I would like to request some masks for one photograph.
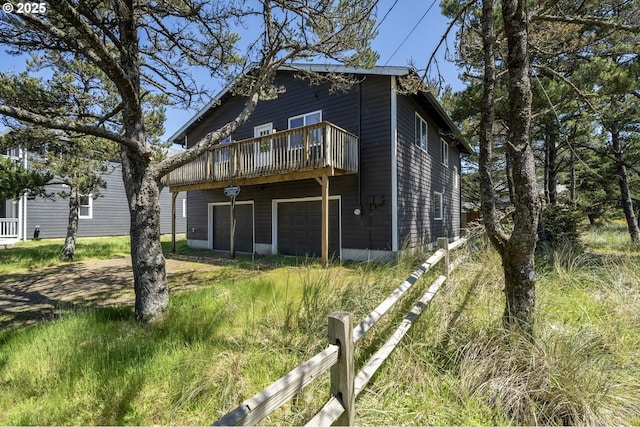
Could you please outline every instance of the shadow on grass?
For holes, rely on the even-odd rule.
[[[30,324],[85,307],[104,307],[124,304],[130,306],[133,302],[133,284],[131,267],[125,263],[120,263],[109,268],[97,269],[82,263],[71,263],[47,268],[31,274],[20,273],[3,275],[0,279],[0,328],[9,329]]]

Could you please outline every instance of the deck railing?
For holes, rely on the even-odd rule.
[[[218,145],[199,156],[191,162],[176,169],[163,178],[163,183],[168,186],[194,184],[264,176],[330,167],[341,171],[358,172],[358,137],[328,122],[321,122],[315,124],[230,143]]]
[[[19,238],[18,231],[18,218],[0,218],[0,238]]]

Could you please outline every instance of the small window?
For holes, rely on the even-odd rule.
[[[442,220],[443,218],[443,197],[442,193],[436,192],[434,192],[434,220]]]
[[[185,218],[186,218],[187,214],[187,201],[186,197],[182,199],[182,217]]]
[[[445,140],[441,138],[441,162],[444,166],[448,167],[449,159],[449,146]]]
[[[458,167],[456,166],[454,166],[453,173],[454,187],[456,190],[459,186],[459,182]]]
[[[225,148],[220,148],[218,152],[219,153],[218,160],[220,162],[226,162],[229,160],[230,156],[230,147],[223,147]],[[232,140],[231,136],[227,136],[227,137],[220,141],[218,145],[225,145],[229,144],[233,141]]]
[[[88,195],[83,195],[79,196],[80,201],[79,208],[79,219],[92,219],[92,213],[93,208],[92,203],[92,194]]]
[[[417,146],[426,151],[428,150],[428,128],[427,123],[421,116],[416,113],[415,116],[415,139],[414,141]]]

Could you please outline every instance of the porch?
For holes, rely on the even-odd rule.
[[[338,175],[358,173],[358,137],[328,122],[323,122],[269,134],[253,138],[217,145],[191,162],[176,169],[162,179],[163,184],[169,187],[172,193],[189,190],[221,188],[232,182],[241,185],[252,185]]]
[[[13,239],[19,239],[19,218],[0,218],[0,239],[4,240]]]
[[[0,218],[0,249],[12,246],[14,244],[20,241],[19,236],[19,218]]]

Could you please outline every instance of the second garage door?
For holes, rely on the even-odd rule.
[[[282,202],[278,203],[278,252],[283,254],[301,256],[307,255],[317,257],[321,256],[321,223],[322,217],[320,200],[314,201]],[[329,200],[329,256],[339,256],[340,240],[339,200]]]

